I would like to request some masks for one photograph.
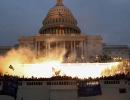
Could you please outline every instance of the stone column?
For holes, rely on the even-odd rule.
[[[39,56],[41,52],[41,40],[39,43]]]
[[[56,55],[58,50],[57,44],[57,40],[56,42]]]
[[[45,41],[45,43],[46,51],[45,49],[46,53],[46,57],[48,53],[47,41],[46,43]]]
[[[35,43],[34,48],[36,53],[37,51],[37,41],[33,42]]]
[[[38,55],[38,44],[36,40],[35,42],[35,50],[37,57]]]
[[[50,40],[48,43],[48,46],[49,52],[51,48],[50,44]]]
[[[40,53],[40,42],[38,40],[37,45],[37,54],[39,57]]]
[[[76,53],[76,43],[75,42],[77,41],[74,41],[74,53]]]
[[[85,57],[85,41],[82,41],[82,47],[81,45],[82,49],[82,53],[81,56],[84,57]]]
[[[84,53],[84,41],[82,41],[81,46],[82,44],[81,49],[82,47],[82,53],[81,54],[83,57]]]
[[[84,55],[86,59],[86,51],[87,53],[86,48],[86,41],[84,41]]]
[[[64,51],[64,53],[66,49],[65,42],[65,41],[63,41],[63,45]]]
[[[50,56],[51,49],[50,42],[49,40],[48,45],[48,55]]]
[[[73,53],[73,41],[71,41],[71,53]]]

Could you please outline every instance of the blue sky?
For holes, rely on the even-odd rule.
[[[82,33],[92,35],[101,35],[103,38],[105,43],[114,44],[121,44],[130,45],[130,0],[64,0],[64,5],[65,5],[71,10],[78,22],[78,26],[82,29]],[[55,5],[55,0],[0,0],[0,45],[12,45],[19,42],[18,41],[19,37],[25,35],[25,36],[37,34],[39,30],[42,25],[42,22],[46,15],[49,9]]]

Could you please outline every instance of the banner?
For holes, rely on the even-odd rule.
[[[90,85],[82,86],[78,86],[78,96],[81,97],[94,96],[101,95],[102,93],[100,85],[99,84],[97,85]]]
[[[18,81],[15,79],[3,79],[3,87],[1,92],[0,93],[0,94],[4,95],[8,95],[14,97],[16,100],[18,86]]]

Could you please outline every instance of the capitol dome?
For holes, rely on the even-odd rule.
[[[62,1],[63,0],[57,0],[57,2],[55,6],[49,10],[48,14],[47,15],[43,21],[42,25],[43,23],[43,25],[39,31],[40,34],[80,34],[81,31],[80,30],[78,26],[77,25],[77,21],[74,17],[70,10],[66,7],[64,5]]]

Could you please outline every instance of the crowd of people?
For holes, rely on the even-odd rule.
[[[42,77],[42,78],[33,77],[29,78],[23,77],[21,78],[17,76],[4,75],[0,75],[0,81],[5,80],[13,80],[14,79],[20,81],[46,81],[61,80],[75,80],[80,81],[81,80],[88,81],[92,81],[96,80],[94,81],[98,80],[96,81],[101,80],[120,80],[125,79],[130,80],[130,73],[126,73],[128,74],[117,74],[113,76],[102,77],[92,78],[91,77],[87,78],[81,79],[77,77],[71,78],[73,77],[67,76],[54,76],[50,78],[46,78]]]

